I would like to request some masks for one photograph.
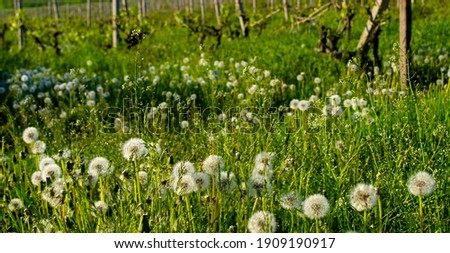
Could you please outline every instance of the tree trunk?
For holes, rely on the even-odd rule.
[[[409,58],[410,52],[411,30],[411,0],[400,0],[400,4],[399,8],[400,14],[400,69],[400,82],[402,87],[407,87],[408,83],[409,71]]]
[[[117,24],[117,20],[120,14],[120,0],[112,0],[112,26],[113,30],[112,35],[112,46],[113,48],[117,48],[117,45],[120,39],[119,34],[119,32]]]

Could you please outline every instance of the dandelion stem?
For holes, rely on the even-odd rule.
[[[419,197],[419,208],[420,224],[420,232],[423,233],[423,204],[422,197],[421,195],[417,196]]]
[[[316,232],[317,233],[319,233],[319,223],[318,218],[315,218]]]
[[[194,220],[192,213],[188,195],[187,194],[185,198],[186,200],[186,205],[188,213],[188,216],[192,226],[194,234],[196,232],[196,228]]]
[[[363,216],[364,222],[364,232],[367,232],[367,210],[364,210]]]
[[[378,232],[381,233],[382,233],[382,210],[381,199],[379,195],[378,196],[377,200],[378,202],[379,218],[379,228]]]

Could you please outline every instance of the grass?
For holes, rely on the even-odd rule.
[[[393,11],[390,23],[383,30],[380,49],[386,62],[379,74],[367,73],[358,67],[354,71],[344,63],[314,51],[319,34],[314,26],[306,25],[291,30],[284,25],[281,14],[272,20],[260,36],[252,32],[250,38],[225,39],[217,50],[199,50],[196,38],[165,14],[148,19],[148,25],[157,31],[133,49],[108,49],[108,27],[97,23],[87,31],[81,19],[69,25],[62,21],[59,26],[64,32],[61,57],[50,48],[41,51],[31,41],[23,51],[17,51],[12,31],[6,35],[10,48],[0,60],[0,66],[3,70],[0,117],[2,121],[1,186],[0,217],[3,232],[249,232],[248,221],[258,211],[268,211],[275,216],[277,232],[449,232],[448,186],[450,153],[449,136],[448,55],[449,42],[442,34],[450,27],[443,8],[415,8],[423,14],[414,19],[413,53],[416,57],[410,72],[426,82],[413,83],[407,88],[400,87],[395,69],[396,57],[397,19]],[[197,173],[208,171],[206,158],[213,154],[223,157],[224,166],[221,170],[234,175],[236,186],[231,193],[225,190],[215,174],[211,178],[212,184],[203,191],[181,194],[189,189],[190,178],[172,172],[179,161],[191,161]],[[322,219],[310,219],[305,216],[304,205],[289,211],[282,207],[280,195],[295,190],[303,200],[316,193],[327,197],[330,208]],[[377,190],[377,205],[369,210],[358,212],[350,204],[350,192],[359,183],[372,184]],[[407,179],[418,171],[426,171],[436,180],[435,188],[430,196],[417,198],[408,192]],[[35,186],[31,181],[33,172],[40,171],[38,163],[45,156],[50,156],[61,169],[61,177],[47,179]],[[123,144],[131,138],[140,138],[146,143],[147,155],[135,161],[129,161],[122,155]],[[47,147],[42,154],[33,154],[33,147],[22,140],[22,132],[29,126],[36,127]],[[98,179],[89,167],[94,157],[105,157],[114,169]],[[263,183],[255,185],[255,167],[260,169],[260,152],[274,153],[263,159]],[[307,111],[289,108],[293,99],[311,101]],[[341,102],[329,111],[325,113],[331,95],[339,95]],[[14,197],[23,201],[23,207],[16,211],[8,206]],[[331,10],[332,14],[317,20],[317,24],[330,23],[338,14]],[[362,13],[356,20],[354,31],[361,30],[365,23]],[[349,46],[359,37],[355,31]],[[46,31],[43,27],[33,26],[35,30]],[[296,79],[303,72],[303,80]]]

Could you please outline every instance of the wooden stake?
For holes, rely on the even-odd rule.
[[[19,26],[18,33],[18,47],[20,51],[25,45],[25,36],[24,27],[21,16],[18,21],[19,22],[18,25]],[[16,15],[20,15],[19,14],[20,11],[21,13],[23,4],[22,5],[22,0],[15,0]]]
[[[285,21],[289,21],[289,9],[288,2],[287,0],[283,0],[284,13]]]
[[[220,8],[220,4],[219,0],[214,0],[214,3],[216,18],[218,26],[221,26],[221,19],[220,15],[221,17]]]
[[[372,20],[374,20],[385,10],[386,10],[389,4],[389,0],[376,0],[376,4],[372,9],[372,19],[369,19],[365,28],[361,36],[358,44],[357,47],[358,50],[362,48],[366,42],[374,27]]]
[[[60,16],[59,13],[58,3],[57,0],[53,0],[53,7],[55,14],[55,19],[58,20]]]
[[[201,20],[202,24],[205,24],[205,3],[204,1],[206,0],[200,0],[201,16]]]
[[[91,0],[87,0],[87,26],[90,27],[91,23]]]
[[[112,0],[112,26],[113,30],[112,35],[112,47],[116,49],[120,38],[119,36],[119,32],[117,22],[117,20],[120,14],[120,0]]]
[[[400,4],[399,8],[400,14],[400,69],[400,83],[402,87],[407,87],[408,83],[409,71],[409,56],[410,52],[411,30],[411,0],[400,0]]]
[[[242,35],[245,37],[247,37],[248,33],[245,22],[245,14],[244,9],[242,4],[242,0],[235,0],[235,3],[236,11],[238,15],[241,28],[242,32]]]

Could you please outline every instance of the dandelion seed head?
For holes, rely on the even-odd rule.
[[[415,174],[409,178],[408,183],[408,188],[409,192],[415,196],[426,196],[430,195],[433,191],[435,187],[435,181],[431,175],[426,172],[422,171]]]
[[[189,126],[189,122],[187,120],[183,120],[180,124],[181,128],[184,129],[188,128]]]
[[[55,180],[61,177],[62,172],[60,167],[56,164],[50,164],[46,166],[45,166],[42,171],[42,177],[43,181],[46,181],[48,177],[49,178],[53,180]]]
[[[253,170],[252,171],[252,176],[261,176],[265,177],[270,180],[272,178],[273,174],[272,163],[270,162],[266,163],[256,163]]]
[[[108,212],[109,205],[102,201],[98,201],[94,203],[95,206],[95,210],[96,208],[98,214],[102,215],[106,214],[107,210]]]
[[[258,154],[257,155],[255,159],[255,164],[260,163],[262,163],[267,165],[271,164],[273,160],[275,157],[275,153],[271,152],[262,152]]]
[[[237,184],[234,173],[222,171],[218,177],[218,186],[219,190],[226,192],[230,192],[234,191],[237,186]]]
[[[15,198],[13,199],[12,199],[8,205],[8,207],[11,212],[15,212],[18,211],[24,207],[22,200],[18,199],[19,198]]]
[[[148,154],[148,151],[143,140],[138,138],[131,138],[123,144],[122,149],[122,153],[123,157],[127,160],[132,161],[138,160],[144,157]]]
[[[188,161],[182,161],[175,164],[172,171],[172,175],[174,178],[178,178],[180,176],[191,174],[195,173],[195,165]]]
[[[49,157],[45,157],[41,159],[39,163],[39,169],[42,171],[46,166],[51,164],[55,164],[55,163],[54,159],[53,159]]]
[[[280,203],[283,208],[287,210],[291,210],[296,209],[300,207],[302,202],[301,203],[301,198],[299,194],[298,193],[294,191],[289,191],[291,192],[287,192],[280,195]]]
[[[99,177],[98,172],[95,170],[91,170],[93,171],[89,171],[87,177],[87,185],[93,185],[97,184]]]
[[[314,194],[316,195],[309,196],[303,203],[303,214],[310,219],[318,219],[322,218],[326,216],[330,208],[329,203],[326,197],[322,195],[318,194]]]
[[[88,173],[96,171],[99,176],[103,176],[111,174],[113,171],[113,167],[110,167],[109,165],[109,161],[105,158],[101,157],[97,157],[93,159],[92,159],[90,163],[89,162]]]
[[[31,181],[34,186],[41,186],[39,185],[43,182],[42,171],[36,171],[32,174],[31,179]]]
[[[251,216],[248,222],[248,228],[251,233],[274,233],[276,230],[276,221],[275,216],[271,213],[267,211],[258,211]]]
[[[253,176],[247,181],[249,196],[252,197],[257,197],[265,195],[263,194],[269,194],[269,196],[272,192],[272,188],[270,183],[266,177],[260,176]]]
[[[33,127],[29,127],[25,129],[22,136],[25,143],[30,144],[38,140],[39,136],[39,133],[37,129]]]
[[[310,107],[310,102],[306,100],[302,100],[298,102],[297,108],[301,111],[305,111],[309,109]]]
[[[139,171],[138,174],[140,185],[147,185],[148,183],[148,173],[144,171]]]
[[[212,176],[216,176],[219,172],[223,170],[225,166],[224,164],[224,160],[221,156],[215,155],[211,155],[207,157],[203,162],[202,168],[204,172]]]
[[[377,192],[375,187],[371,185],[359,184],[351,191],[350,196],[350,203],[354,209],[355,208],[359,212],[371,209],[377,204]]]
[[[46,147],[46,146],[45,142],[38,140],[34,142],[32,148],[32,153],[35,154],[41,154],[45,153]]]
[[[341,103],[341,99],[339,95],[334,95],[330,96],[329,100],[329,104],[335,107],[336,106],[337,106]]]
[[[196,184],[196,188],[195,191],[197,192],[201,192],[211,187],[211,176],[205,173],[199,172],[197,173],[192,174],[192,176]]]
[[[296,99],[294,99],[290,101],[290,108],[293,110],[297,110],[298,108],[298,106],[300,101]]]
[[[197,185],[192,175],[194,174],[186,174],[188,175],[183,175],[180,179],[175,181],[173,185],[173,189],[177,195],[185,195],[189,194],[193,192],[197,189]]]

